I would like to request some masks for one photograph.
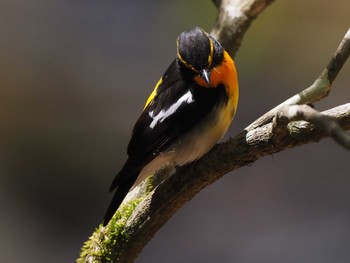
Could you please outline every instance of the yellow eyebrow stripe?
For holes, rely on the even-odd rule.
[[[212,39],[209,37],[207,38],[209,38],[210,48],[210,55],[208,57],[208,68],[210,68],[212,63],[212,59],[214,54],[214,48]]]
[[[154,98],[157,94],[157,90],[160,85],[162,84],[163,80],[163,78],[160,78],[160,79],[157,83],[154,89],[148,98],[145,104],[144,109],[152,102]]]
[[[190,64],[185,61],[182,57],[180,53],[178,51],[178,57],[181,61],[186,67],[191,69],[193,71],[198,73],[199,71]]]
[[[177,49],[177,55],[180,60],[186,67],[191,69],[193,71],[197,73],[199,73],[199,71],[193,66],[185,61],[182,57],[180,53],[178,47]],[[178,40],[177,42],[177,47],[178,45]]]

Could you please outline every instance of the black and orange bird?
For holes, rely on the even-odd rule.
[[[121,170],[116,176],[111,184],[110,191],[116,191],[105,215],[103,224],[106,225],[114,214],[131,188],[135,186],[164,165],[179,166],[186,164],[198,159],[208,152],[226,132],[235,114],[238,102],[238,81],[235,66],[232,59],[219,42],[201,28],[197,27],[179,34],[177,41],[177,57],[170,65],[156,85],[153,91],[147,100],[143,110],[133,129],[132,136],[127,149],[128,158]]]

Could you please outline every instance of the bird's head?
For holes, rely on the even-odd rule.
[[[182,32],[178,37],[177,42],[177,58],[180,64],[185,68],[190,71],[195,80],[199,85],[207,87],[212,87],[214,83],[213,82],[211,76],[212,71],[223,62],[224,56],[224,50],[220,43],[202,29],[198,27],[196,27],[190,30]]]

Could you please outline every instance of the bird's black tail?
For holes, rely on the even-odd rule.
[[[140,172],[138,169],[131,172],[130,171],[126,172],[128,170],[125,165],[122,170],[116,177],[118,182],[116,184],[116,180],[114,180],[110,190],[112,191],[116,187],[116,191],[111,201],[104,217],[103,224],[103,226],[106,226],[120,205],[135,182]]]

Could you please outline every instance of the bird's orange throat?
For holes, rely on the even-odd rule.
[[[222,63],[216,67],[211,70],[210,79],[210,85],[208,85],[206,81],[199,76],[195,77],[195,82],[199,85],[206,88],[214,88],[218,87],[222,84],[224,86],[228,97],[228,103],[222,117],[222,123],[226,123],[228,128],[228,126],[236,112],[238,101],[239,94],[238,81],[235,65],[232,59],[228,53],[224,50],[224,57]]]
[[[224,57],[222,63],[211,70],[210,75],[210,85],[201,77],[197,74],[194,79],[197,84],[203,87],[210,88],[215,88],[222,84],[224,85],[229,96],[231,96],[238,92],[238,83],[236,69],[233,61],[229,54],[224,50]]]

